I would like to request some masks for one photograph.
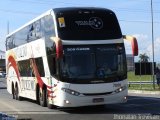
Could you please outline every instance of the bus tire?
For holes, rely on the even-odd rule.
[[[22,99],[23,98],[19,96],[19,92],[18,85],[16,85],[14,91],[15,99],[21,101]]]
[[[42,89],[42,94],[40,89],[39,88],[39,102],[42,107],[46,107],[46,90],[44,89]]]
[[[54,107],[55,106],[49,103],[48,95],[48,91],[46,87],[46,102],[47,106],[49,109],[53,109]]]
[[[40,105],[40,102],[39,99],[40,101],[39,96],[39,86],[37,84],[36,89],[36,103]]]
[[[12,90],[12,95],[13,99],[15,99],[15,95],[14,84],[12,82],[12,88],[11,86]]]

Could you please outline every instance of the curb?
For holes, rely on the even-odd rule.
[[[128,93],[132,93],[141,94],[147,94],[156,95],[160,95],[160,91],[149,91],[137,90],[128,90]]]
[[[0,87],[0,89],[7,89],[7,87]]]

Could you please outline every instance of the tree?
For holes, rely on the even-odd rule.
[[[140,58],[139,62],[149,62],[149,56],[145,53],[139,55],[139,60]]]

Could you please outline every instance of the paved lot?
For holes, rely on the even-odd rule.
[[[125,119],[134,120],[152,120],[150,119],[156,120],[160,120],[160,94],[155,94],[133,93],[129,93],[128,102],[123,104],[119,104],[100,106],[89,107],[71,108],[67,108],[49,109],[45,107],[42,107],[35,103],[35,102],[28,99],[24,99],[23,101],[12,100],[12,95],[9,94],[5,88],[5,81],[1,80],[0,79],[1,88],[4,87],[2,88],[4,89],[0,89],[0,112],[6,113],[10,115],[14,115],[15,117],[28,119],[43,120],[72,120],[121,120]]]
[[[6,89],[6,79],[4,78],[0,78],[0,89]]]

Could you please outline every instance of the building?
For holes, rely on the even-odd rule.
[[[128,54],[126,55],[127,63],[127,70],[130,71],[134,71],[135,68],[134,63],[134,56],[130,54]]]
[[[0,71],[5,71],[6,67],[5,66],[5,52],[0,50]]]

